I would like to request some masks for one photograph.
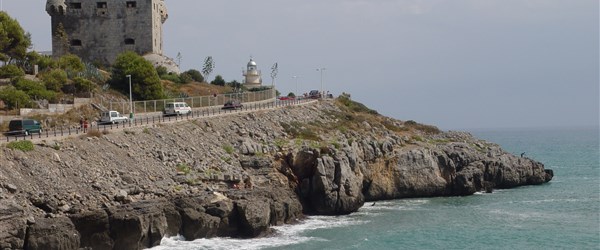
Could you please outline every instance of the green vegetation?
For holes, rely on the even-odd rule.
[[[421,131],[427,134],[438,134],[442,132],[437,127],[430,125],[421,124],[411,120],[407,120],[409,121],[404,122],[404,126],[420,131]]]
[[[4,101],[5,104],[7,108],[12,109],[22,107],[30,107],[32,104],[30,97],[24,91],[20,90],[17,89],[12,86],[7,86],[9,87],[3,88],[0,92],[0,100]]]
[[[6,145],[7,148],[12,149],[20,150],[24,152],[32,151],[34,148],[34,146],[32,142],[27,140],[22,140],[24,141],[15,141],[11,142]]]
[[[231,154],[234,152],[234,148],[230,145],[223,145],[223,149],[224,149],[226,153]]]
[[[112,75],[110,83],[113,88],[124,94],[129,94],[129,80],[126,76],[131,74],[131,80],[133,96],[134,100],[146,100],[161,99],[164,97],[163,88],[158,75],[152,64],[139,55],[134,52],[129,51],[123,53],[118,56],[113,66]]]
[[[177,172],[180,172],[186,175],[190,173],[191,171],[191,167],[188,165],[184,163],[179,163],[181,164],[177,164],[176,167]]]
[[[26,33],[25,32],[17,21],[9,16],[6,12],[0,10],[0,61],[4,61],[10,63],[14,60],[24,60],[27,54],[27,50],[31,45],[30,34]]]
[[[280,123],[280,124],[284,129],[285,132],[295,138],[303,139],[306,140],[321,141],[321,139],[314,131],[318,129],[316,126],[311,126],[307,124],[302,124],[296,121],[294,121],[289,123],[281,122]]]
[[[221,86],[225,86],[226,82],[221,75],[217,75],[213,81],[211,81],[211,84]]]
[[[348,95],[342,95],[336,99],[336,104],[338,104],[338,106],[342,107],[354,112],[363,113],[374,114],[374,115],[378,114],[378,112],[374,110],[370,109],[363,104],[358,102],[352,101]]]
[[[47,72],[41,74],[40,77],[45,84],[46,85],[46,89],[54,91],[59,92],[67,82],[67,75],[65,71],[60,69],[54,69]]]
[[[30,80],[23,78],[17,78],[13,80],[13,84],[17,90],[20,90],[26,93],[29,97],[33,97],[37,99],[46,99],[50,101],[56,101],[57,93],[53,91],[47,90],[44,84],[40,82]]]
[[[202,75],[199,71],[194,69],[190,69],[190,70],[183,72],[182,75],[187,75],[194,81],[198,82],[202,82],[204,81],[204,77]]]
[[[7,65],[0,67],[0,78],[11,78],[23,76],[25,75],[25,73],[22,69],[15,65],[10,64],[8,65]]]

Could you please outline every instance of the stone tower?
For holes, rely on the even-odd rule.
[[[51,18],[53,57],[59,57],[67,53],[71,53],[77,55],[86,61],[100,63],[105,65],[112,64],[115,60],[117,55],[125,51],[133,51],[141,55],[150,54],[163,55],[163,34],[162,26],[168,17],[164,0],[98,0],[94,1],[84,0],[47,0],[46,9]]]
[[[257,69],[257,65],[255,61],[251,58],[247,65],[247,70],[243,72],[243,76],[245,77],[244,83],[243,83],[246,88],[250,89],[254,88],[261,87],[262,81],[261,74],[260,70]]]

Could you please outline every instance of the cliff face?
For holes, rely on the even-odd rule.
[[[86,247],[97,249],[137,249],[157,245],[162,237],[180,234],[189,239],[219,236],[254,237],[268,234],[270,225],[293,222],[304,214],[346,214],[356,211],[366,201],[412,197],[468,195],[478,191],[545,183],[553,177],[539,162],[510,155],[495,145],[458,132],[439,133],[434,127],[382,117],[355,103],[345,99],[336,101],[324,101],[306,106],[182,122],[175,124],[129,129],[95,137],[87,136],[55,142],[48,141],[36,146],[34,151],[24,152],[4,148],[0,153],[0,215],[0,247],[16,249],[74,249]]]

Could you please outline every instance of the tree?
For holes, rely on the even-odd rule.
[[[209,75],[211,74],[213,70],[215,65],[213,60],[212,57],[213,56],[210,56],[206,57],[202,71],[202,73],[204,77],[204,79],[209,79]]]
[[[50,90],[58,92],[61,91],[62,87],[67,83],[67,76],[66,72],[60,69],[54,69],[49,71],[42,74],[41,73],[41,78],[44,83],[45,83],[47,89]]]
[[[46,89],[43,83],[22,78],[18,78],[13,81],[13,84],[17,90],[20,90],[24,92],[32,99],[45,99],[52,102],[56,100],[57,93]]]
[[[33,65],[38,65],[38,68],[40,72],[50,68],[55,68],[57,64],[58,63],[49,56],[42,55],[34,51],[30,51],[32,52],[28,52],[25,59],[30,66]]]
[[[221,86],[225,86],[226,82],[221,75],[217,75],[213,81],[211,81],[211,84]]]
[[[2,100],[5,104],[7,108],[11,109],[19,107],[26,107],[31,106],[31,100],[27,94],[23,91],[22,90],[18,90],[11,86],[5,88],[1,91],[0,92],[0,100]]]
[[[132,92],[133,97],[138,100],[143,100],[162,99],[164,96],[163,88],[156,70],[155,69],[152,64],[134,52],[129,51],[123,53],[118,56],[112,68],[112,74],[110,84],[113,88],[125,94],[129,95],[129,80],[126,76],[131,74]]]
[[[235,80],[232,81],[227,83],[227,86],[229,86],[235,89],[240,89],[242,88],[242,84],[238,82]]]
[[[10,62],[14,59],[24,59],[26,55],[28,49],[31,45],[31,39],[29,34],[24,32],[24,31],[20,25],[16,20],[11,18],[6,12],[0,11],[0,61]]]
[[[198,82],[202,82],[204,81],[204,77],[202,75],[199,71],[194,69],[190,69],[190,70],[184,72],[184,74],[188,74],[194,81]]]

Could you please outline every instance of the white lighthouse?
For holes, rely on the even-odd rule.
[[[261,87],[262,82],[261,73],[257,68],[257,65],[255,61],[251,58],[247,65],[247,70],[243,72],[243,76],[245,77],[244,84],[245,87],[249,89]]]

